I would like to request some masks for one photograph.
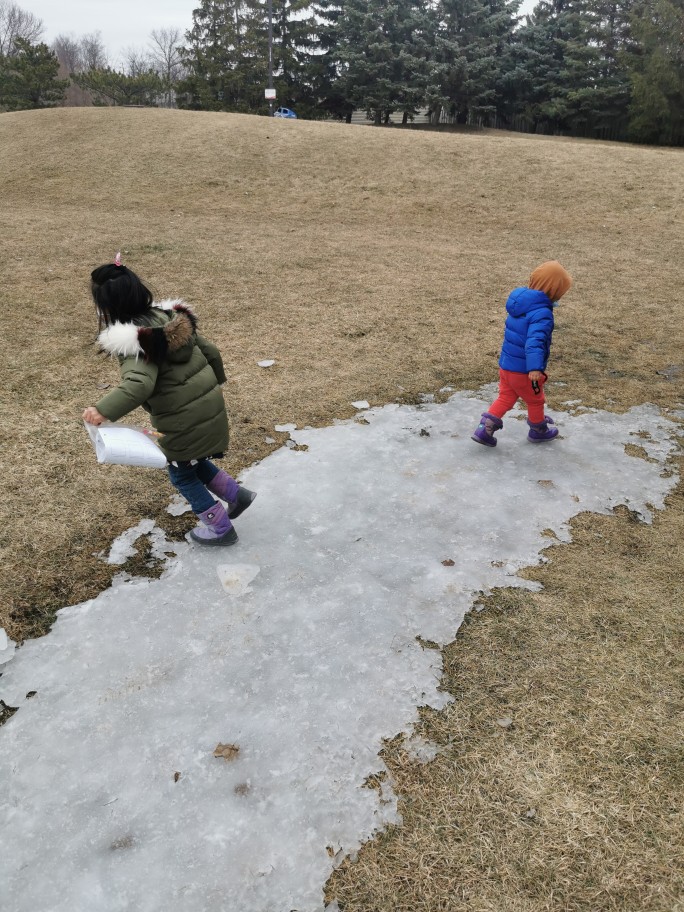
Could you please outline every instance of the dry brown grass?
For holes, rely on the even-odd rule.
[[[150,514],[180,534],[186,521],[163,513],[171,489],[162,473],[97,466],[79,421],[80,412],[118,372],[93,349],[95,322],[86,287],[89,270],[118,250],[164,296],[182,295],[197,307],[204,331],[222,347],[230,378],[226,393],[232,416],[231,466],[236,471],[268,453],[275,423],[323,424],[352,414],[351,400],[404,401],[448,383],[459,389],[495,379],[505,294],[542,259],[560,258],[577,280],[559,313],[551,370],[551,401],[568,398],[618,410],[649,400],[665,409],[682,408],[682,329],[684,161],[681,151],[500,134],[434,134],[187,112],[110,109],[65,109],[0,116],[2,251],[0,255],[0,329],[4,343],[0,443],[12,468],[3,479],[1,624],[16,638],[43,633],[57,608],[96,594],[112,572],[96,556],[114,536]],[[579,519],[574,545],[555,549],[539,595],[499,592],[447,650],[446,686],[457,688],[458,701],[439,715],[425,716],[426,732],[449,748],[429,767],[415,768],[395,745],[387,751],[404,799],[405,827],[369,845],[331,884],[347,910],[674,910],[682,884],[676,856],[674,705],[673,631],[680,604],[673,583],[681,578],[681,494],[652,528],[631,525],[625,516]],[[504,702],[517,720],[510,731],[492,729],[489,720]],[[278,359],[268,372],[255,365],[264,356]],[[523,817],[533,803],[538,816]]]
[[[455,642],[445,650],[444,685],[456,699],[441,712],[423,711],[419,732],[440,745],[440,755],[426,767],[413,762],[398,738],[383,753],[396,782],[404,824],[364,847],[356,864],[345,863],[327,886],[344,912],[581,912],[675,912],[684,897],[682,806],[684,779],[682,672],[681,580],[684,573],[684,488],[682,484],[652,528],[636,522],[625,508],[610,517],[581,516],[573,524],[573,544],[550,549],[550,564],[525,574],[544,583],[542,592],[531,594],[515,588],[495,591],[486,601],[483,613],[469,615]],[[507,730],[496,723],[511,718]]]

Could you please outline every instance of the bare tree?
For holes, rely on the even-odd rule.
[[[66,92],[64,103],[67,106],[88,106],[93,104],[93,97],[91,93],[77,84],[72,77],[85,71],[105,69],[108,65],[107,54],[99,31],[79,37],[72,35],[58,35],[52,45],[52,49],[57,57],[60,64],[59,77],[65,79],[70,79],[70,84]]]
[[[103,69],[109,65],[108,56],[102,40],[101,33],[98,31],[84,35],[81,39],[82,70]]]
[[[80,40],[71,35],[58,35],[52,43],[52,49],[67,75],[74,72],[79,72],[82,68],[82,52]]]
[[[8,0],[0,0],[0,56],[13,56],[15,52],[14,42],[18,38],[22,38],[34,44],[44,31],[44,26],[42,20],[31,13],[25,11],[15,3]]]
[[[173,106],[175,97],[174,86],[184,74],[184,66],[181,55],[181,44],[182,34],[180,29],[174,28],[160,28],[152,31],[150,37],[150,55],[155,69],[163,79],[165,90],[165,104],[168,108]]]
[[[149,72],[152,69],[154,69],[152,61],[147,51],[143,49],[132,47],[128,47],[122,51],[121,56],[124,66],[125,74],[132,77],[137,77]]]
[[[65,106],[89,106],[93,103],[91,95],[75,84],[72,78],[72,74],[80,72],[83,68],[83,57],[81,40],[72,35],[58,35],[53,42],[52,49],[60,63],[59,74],[60,79],[69,79],[69,85],[66,91],[64,102]]]

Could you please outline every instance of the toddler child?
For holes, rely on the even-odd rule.
[[[545,398],[543,388],[547,378],[545,371],[549,355],[554,322],[553,309],[572,284],[572,278],[558,261],[547,261],[532,271],[528,286],[513,289],[506,303],[507,316],[503,344],[499,361],[499,395],[486,412],[482,414],[480,423],[472,435],[472,440],[490,447],[496,446],[495,432],[503,427],[502,419],[520,397],[528,407],[528,439],[533,442],[551,441],[559,434],[552,419],[544,413]]]
[[[83,412],[84,421],[98,426],[106,420],[115,421],[141,405],[150,415],[152,425],[162,434],[159,444],[169,463],[168,470],[172,483],[187,500],[202,524],[189,534],[197,543],[209,545],[232,545],[239,539],[231,521],[249,507],[256,494],[239,485],[230,475],[216,467],[208,457],[222,457],[229,443],[228,419],[220,385],[226,381],[222,360],[217,347],[197,333],[197,319],[189,306],[179,299],[153,303],[153,296],[135,273],[122,264],[118,253],[115,262],[98,267],[91,274],[91,289],[99,319],[99,343],[102,351],[118,358],[121,372],[121,384]],[[228,511],[216,497],[228,503]]]

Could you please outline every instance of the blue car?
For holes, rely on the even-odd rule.
[[[275,117],[293,119],[297,119],[296,113],[292,110],[288,108],[282,106],[277,108],[273,115]]]

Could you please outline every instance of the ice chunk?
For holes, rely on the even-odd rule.
[[[256,565],[244,564],[221,564],[217,566],[217,573],[223,587],[226,592],[233,597],[237,597],[251,591],[249,585],[256,577],[260,571],[260,567]]]
[[[13,657],[15,650],[15,645],[14,641],[10,640],[5,631],[4,628],[0,628],[0,666],[8,662]]]
[[[178,516],[191,511],[190,504],[180,494],[176,494],[172,499],[166,511],[171,515]]]

